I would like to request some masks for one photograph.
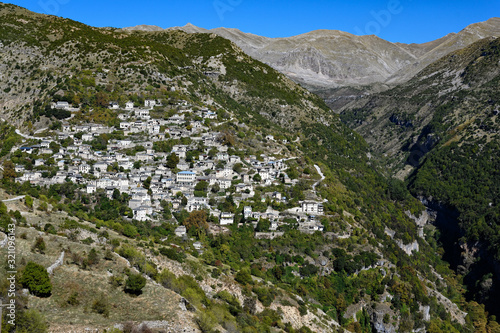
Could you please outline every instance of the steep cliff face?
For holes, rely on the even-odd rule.
[[[430,217],[429,222],[437,227],[441,233],[439,241],[445,252],[443,257],[459,275],[464,276],[464,282],[468,288],[467,296],[476,300],[486,305],[488,310],[491,314],[500,315],[500,310],[494,301],[500,298],[500,264],[488,249],[489,247],[487,243],[481,241],[469,242],[466,241],[464,232],[460,227],[459,211],[442,203],[431,200],[422,199],[428,210]]]

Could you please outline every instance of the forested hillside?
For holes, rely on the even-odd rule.
[[[407,181],[412,194],[457,213],[460,230],[448,249],[450,259],[469,287],[469,296],[483,302],[496,298],[499,272],[495,269],[500,258],[498,253],[499,217],[498,199],[500,195],[498,117],[500,106],[500,65],[500,41],[496,39],[484,39],[462,50],[452,53],[426,68],[407,84],[356,102],[357,107],[344,111],[341,117],[350,126],[359,130],[377,152],[384,155],[384,161],[393,168],[393,172],[403,176],[412,173]],[[469,249],[475,249],[477,263],[466,265]],[[496,312],[494,304],[490,303],[490,310]]]

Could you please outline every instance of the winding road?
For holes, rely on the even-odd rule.
[[[42,140],[51,141],[49,142],[54,141],[50,139],[37,137],[31,136],[24,134],[17,129],[16,128],[15,133],[26,139]]]

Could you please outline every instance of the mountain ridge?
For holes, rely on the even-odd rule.
[[[347,86],[364,86],[372,84],[385,84],[392,85],[407,81],[432,62],[451,52],[464,47],[484,37],[500,37],[500,18],[494,17],[486,21],[471,24],[457,33],[451,33],[436,40],[418,44],[393,43],[382,39],[374,35],[357,36],[347,32],[321,29],[289,37],[281,37],[271,38],[243,32],[233,28],[217,28],[208,30],[191,25],[170,28],[166,30],[178,29],[190,33],[215,33],[234,42],[249,55],[288,75],[297,82],[308,85],[314,90],[325,88],[337,88]],[[126,29],[133,30],[134,26]],[[359,56],[352,57],[353,53]]]

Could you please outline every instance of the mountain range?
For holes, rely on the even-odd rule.
[[[374,35],[358,36],[345,32],[334,30],[318,30],[291,37],[281,38],[270,38],[242,32],[238,29],[218,28],[209,30],[189,24],[185,26],[169,28],[166,30],[180,30],[190,33],[214,33],[232,41],[248,54],[287,75],[294,80],[316,90],[349,86],[364,86],[372,84],[392,85],[407,81],[425,67],[445,55],[469,45],[485,37],[500,37],[500,18],[492,18],[484,22],[472,24],[457,33],[451,33],[436,40],[421,44],[413,44],[393,43],[382,39]],[[161,27],[143,25],[124,29],[126,30],[163,31]]]

